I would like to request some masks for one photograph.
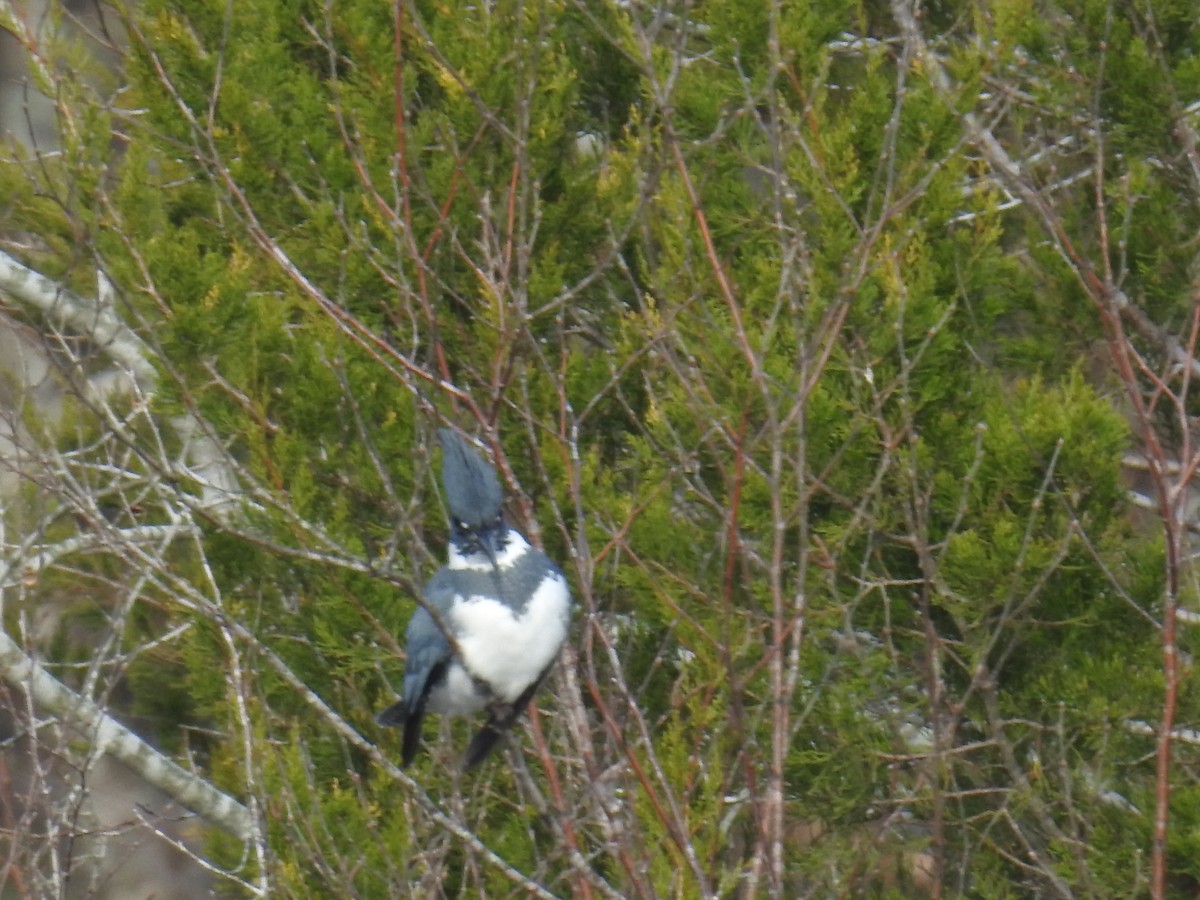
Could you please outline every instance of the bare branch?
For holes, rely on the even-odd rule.
[[[149,360],[151,355],[143,341],[119,319],[112,308],[88,301],[22,264],[0,249],[0,291],[38,311],[53,326],[69,333],[86,336],[115,363],[131,374],[139,391],[151,392],[158,374]]]
[[[98,751],[106,752],[131,767],[151,783],[227,832],[242,840],[250,840],[253,834],[253,823],[248,811],[242,804],[217,789],[201,777],[184,769],[164,756],[89,700],[69,689],[24,652],[7,634],[0,630],[0,676],[14,686],[27,691],[38,705],[62,716],[85,733]]]

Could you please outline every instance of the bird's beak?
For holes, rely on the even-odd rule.
[[[480,536],[480,546],[492,565],[494,570],[498,570],[497,553],[501,550],[499,538],[499,534],[489,532]]]

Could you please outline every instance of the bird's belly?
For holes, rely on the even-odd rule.
[[[550,576],[542,581],[524,609],[518,614],[502,602],[483,596],[470,597],[456,605],[453,612],[457,644],[462,658],[472,674],[488,684],[495,696],[509,703],[514,702],[552,662],[566,637],[570,605],[567,584],[561,576]]]
[[[447,667],[445,677],[438,683],[430,688],[426,703],[427,710],[440,715],[470,715],[484,708],[488,700],[487,695],[480,691],[477,683],[456,659]]]

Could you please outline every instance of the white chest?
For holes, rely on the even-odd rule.
[[[471,596],[459,600],[450,611],[451,622],[463,663],[470,673],[488,684],[496,696],[511,703],[551,664],[566,638],[570,608],[569,591],[564,578],[558,573],[543,579],[520,614],[505,604],[487,596]]]

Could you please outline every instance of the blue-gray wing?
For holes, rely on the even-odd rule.
[[[429,611],[423,606],[419,606],[408,625],[406,647],[407,661],[401,699],[378,715],[377,720],[381,725],[403,727],[402,754],[402,766],[408,766],[417,753],[429,690],[442,679],[453,654],[451,645]],[[449,599],[438,596],[434,600],[436,576],[425,589],[426,599],[439,612],[439,601]]]
[[[407,628],[406,647],[407,658],[403,693],[403,697],[412,710],[418,702],[423,704],[429,689],[436,680],[432,677],[452,657],[452,649],[442,630],[425,607],[419,607],[415,612]]]

